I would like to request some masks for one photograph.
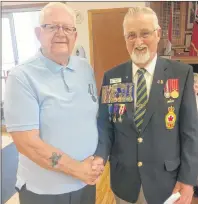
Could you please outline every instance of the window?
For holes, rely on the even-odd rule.
[[[2,19],[2,71],[1,69],[2,75],[2,100],[4,100],[4,96],[6,77],[7,79],[8,70],[9,70],[16,64],[15,62],[14,49],[13,44],[12,33],[10,25],[10,15],[4,15]]]
[[[16,37],[18,53],[18,57],[19,63],[20,63],[35,55],[39,48],[39,43],[36,38],[34,31],[34,28],[38,25],[39,19],[39,11],[34,11],[32,12],[23,12],[13,13],[14,24],[15,28]]]
[[[34,28],[38,25],[39,21],[39,9],[32,11],[28,11],[8,12],[3,14],[2,19],[2,75],[2,100],[4,100],[4,96],[6,79],[10,69],[11,69],[18,64],[29,59],[31,57],[35,55],[38,50],[40,46],[38,40],[37,40],[34,32]]]

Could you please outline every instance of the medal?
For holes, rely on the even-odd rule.
[[[164,89],[164,97],[166,98],[170,98],[169,85],[168,81],[167,81],[165,86]]]
[[[171,92],[171,97],[175,99],[176,98],[178,98],[179,94],[176,90],[175,90]]]
[[[177,79],[172,79],[172,86],[171,97],[174,98],[174,99],[179,97],[179,80]]]
[[[174,114],[175,108],[172,106],[171,105],[168,109],[168,113],[166,114],[165,119],[166,128],[170,130],[171,129],[173,129],[175,125],[176,119],[177,118],[175,112]]]
[[[165,86],[164,90],[164,94],[165,98],[170,98],[170,97],[174,99],[178,98],[179,96],[179,79],[168,79]]]
[[[119,106],[118,104],[114,104],[114,111],[113,122],[115,123],[117,120],[117,114]]]
[[[113,120],[112,119],[112,117],[113,105],[112,104],[108,104],[108,108],[109,116],[109,121]]]
[[[126,110],[126,105],[124,104],[119,104],[119,116],[118,121],[121,122],[122,122],[123,118],[122,120],[122,117]]]
[[[134,97],[134,85],[131,83],[129,83],[125,86],[127,87],[126,90],[126,102],[132,102]]]
[[[94,95],[94,91],[93,84],[88,84],[88,91],[91,96],[92,100],[95,102],[97,101],[97,99]]]
[[[118,119],[118,120],[121,124],[122,120],[121,114]]]
[[[93,95],[92,94],[92,99],[95,103],[97,101],[96,97]]]

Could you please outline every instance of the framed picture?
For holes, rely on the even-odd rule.
[[[185,37],[185,50],[183,51],[188,52],[190,51],[190,46],[191,42],[192,34],[186,34]]]
[[[192,2],[187,2],[187,18],[186,29],[189,30],[193,28],[193,24],[195,20],[195,16],[196,8],[198,8],[198,2],[195,1],[195,2],[190,1]]]

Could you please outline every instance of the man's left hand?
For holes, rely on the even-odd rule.
[[[181,196],[174,204],[191,204],[194,191],[193,190],[193,186],[189,185],[179,182],[177,182],[173,191],[173,195],[174,194],[178,192],[182,195]]]

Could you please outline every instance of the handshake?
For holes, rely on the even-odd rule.
[[[104,169],[104,161],[101,157],[97,157],[91,156],[80,162],[78,163],[74,171],[73,172],[73,176],[79,179],[89,185],[95,185],[99,179],[100,175],[103,173]]]

